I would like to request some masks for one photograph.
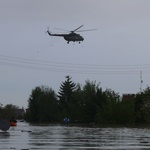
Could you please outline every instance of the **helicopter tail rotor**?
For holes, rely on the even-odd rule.
[[[46,34],[47,32],[51,37],[51,32],[49,30],[49,25],[47,28]]]
[[[49,31],[49,27],[48,25],[46,33],[50,32]]]

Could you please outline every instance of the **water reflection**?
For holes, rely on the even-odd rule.
[[[25,123],[19,123],[18,121],[18,125],[17,127],[9,128],[11,129],[7,132],[0,132],[0,149],[6,150],[11,149],[21,150],[24,149],[32,150],[34,149],[43,150],[56,149],[54,150],[65,149],[70,149],[74,150],[79,149],[103,149],[101,150],[110,149],[122,149],[126,150],[131,149],[136,149],[141,150],[146,149],[150,149],[150,129],[148,128],[95,128],[75,127],[55,125],[43,126],[30,126],[29,124]]]
[[[9,138],[10,134],[9,132],[0,132],[0,139]]]

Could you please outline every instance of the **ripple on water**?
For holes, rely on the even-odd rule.
[[[6,150],[11,149],[21,150],[22,149],[30,149],[28,150],[37,149],[41,150],[58,149],[112,149],[136,149],[140,150],[146,149],[150,149],[150,132],[149,128],[97,128],[75,127],[55,125],[43,126],[32,126],[26,123],[22,123],[18,122],[17,127],[12,127],[8,132],[4,132],[0,131],[0,149]]]

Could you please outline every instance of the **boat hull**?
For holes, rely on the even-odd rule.
[[[18,125],[14,122],[10,122],[10,126],[16,126]]]

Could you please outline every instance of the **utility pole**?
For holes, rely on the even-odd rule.
[[[142,71],[140,71],[140,93],[142,93],[142,85],[143,81],[142,76]]]

